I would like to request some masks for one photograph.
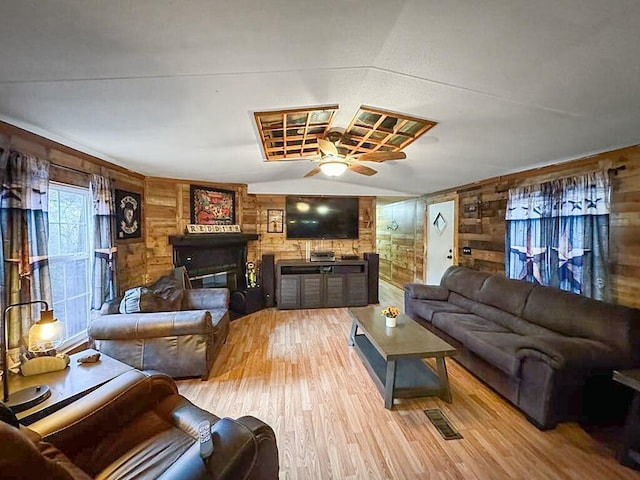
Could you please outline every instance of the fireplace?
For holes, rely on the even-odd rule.
[[[193,234],[178,236],[169,236],[169,242],[173,247],[173,261],[175,267],[184,266],[191,281],[193,288],[205,288],[228,287],[232,295],[236,292],[246,290],[246,251],[247,241],[258,240],[258,234],[230,233],[229,234],[219,233],[221,234]]]

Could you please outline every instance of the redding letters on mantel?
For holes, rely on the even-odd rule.
[[[115,194],[116,210],[117,238],[121,240],[130,239],[141,238],[141,194],[116,189]]]

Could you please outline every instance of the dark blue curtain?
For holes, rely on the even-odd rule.
[[[4,309],[7,305],[35,300],[45,300],[52,306],[52,295],[50,281],[48,258],[48,206],[49,162],[31,155],[8,149],[0,149],[0,231],[2,242],[0,253],[0,308]],[[28,312],[29,307],[11,309],[8,315],[8,346],[13,362],[17,362],[20,340],[27,337],[30,326],[39,319],[40,305],[36,305]]]
[[[116,260],[117,248],[115,244],[115,211],[114,196],[109,177],[93,174],[90,181],[90,189],[93,202],[94,255],[92,261],[92,275],[91,306],[92,310],[99,310],[105,301],[113,299],[116,295],[117,290],[116,275]]]
[[[608,176],[604,171],[510,190],[507,208],[506,273],[509,278],[515,278],[552,286],[597,299],[606,299],[607,265],[609,246],[609,207],[610,185]]]

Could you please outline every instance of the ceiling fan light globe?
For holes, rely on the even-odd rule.
[[[340,161],[327,161],[320,164],[320,168],[323,173],[328,176],[332,177],[336,177],[342,175],[346,171],[348,167],[347,163]]]

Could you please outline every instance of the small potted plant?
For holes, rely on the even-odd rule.
[[[381,313],[385,317],[386,321],[386,327],[396,327],[396,319],[400,312],[398,308],[394,306],[388,306],[383,308]]]

